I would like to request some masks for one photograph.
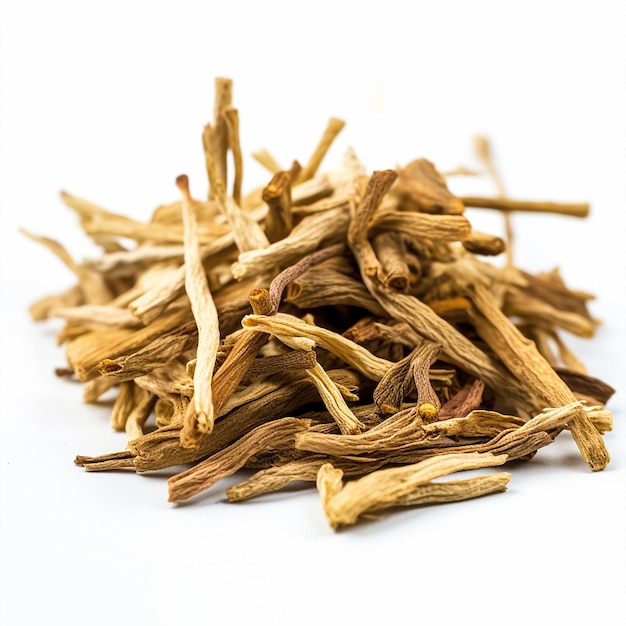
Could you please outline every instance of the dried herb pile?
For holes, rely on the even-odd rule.
[[[463,470],[498,467],[510,461],[528,460],[567,428],[591,470],[602,470],[610,460],[602,436],[612,426],[612,415],[604,407],[614,390],[590,374],[560,338],[563,331],[591,338],[597,323],[586,308],[590,295],[568,288],[556,271],[535,276],[513,266],[509,217],[511,211],[538,211],[585,217],[588,206],[509,200],[504,194],[484,139],[477,142],[477,154],[499,190],[496,198],[458,198],[448,191],[446,179],[428,160],[418,159],[399,169],[369,173],[350,150],[338,170],[320,174],[318,166],[344,122],[332,118],[310,160],[282,169],[266,150],[253,155],[270,171],[267,186],[243,196],[238,110],[232,107],[232,81],[216,79],[214,120],[202,135],[209,185],[208,198],[192,196],[187,176],[177,178],[180,200],[158,207],[144,224],[63,192],[62,201],[77,213],[85,233],[103,250],[100,258],[77,262],[53,239],[26,234],[49,248],[75,273],[78,283],[62,293],[41,299],[30,307],[33,319],[62,318],[66,322],[57,340],[65,345],[68,365],[56,373],[83,381],[85,402],[94,403],[108,392],[115,395],[111,418],[112,428],[128,433],[125,449],[95,457],[77,456],[76,463],[91,472],[127,468],[141,472],[188,464],[188,468],[168,479],[170,502],[185,501],[245,467],[257,472],[225,492],[231,502],[278,490],[295,481],[316,483],[327,520],[334,529],[355,523],[361,516],[393,507],[460,500],[505,490],[511,474],[504,472],[436,481]],[[466,206],[502,210],[507,222],[508,240],[475,231],[465,215]],[[489,263],[489,257],[508,254],[505,264]],[[447,175],[470,175],[462,170]]]

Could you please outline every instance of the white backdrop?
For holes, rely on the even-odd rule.
[[[70,623],[169,624],[195,620],[214,624],[417,623],[457,624],[466,619],[495,623],[623,624],[626,616],[625,310],[626,108],[626,5],[620,1],[582,1],[296,2],[35,1],[3,0],[1,22],[1,344],[1,624]],[[604,322],[593,341],[568,340],[593,373],[619,389],[611,403],[616,427],[605,439],[614,460],[602,474],[590,474],[566,433],[527,465],[515,468],[508,493],[476,501],[404,512],[335,535],[328,529],[315,491],[292,492],[240,505],[226,505],[221,484],[192,506],[168,505],[163,476],[89,475],[71,464],[75,453],[96,454],[123,448],[124,436],[109,431],[108,408],[82,405],[80,386],[54,378],[53,367],[64,364],[63,352],[54,346],[55,324],[35,325],[27,318],[26,305],[40,295],[72,285],[72,276],[54,257],[17,233],[19,227],[60,239],[77,258],[96,253],[57,196],[62,188],[118,212],[146,220],[157,204],[176,199],[175,176],[188,173],[193,192],[201,196],[206,188],[200,136],[212,113],[213,81],[219,75],[233,78],[245,154],[266,146],[282,164],[307,159],[331,115],[348,122],[322,167],[333,167],[350,144],[370,170],[388,168],[424,156],[443,169],[476,165],[471,146],[474,134],[488,134],[509,195],[517,198],[591,202],[589,219],[515,215],[516,263],[532,272],[559,266],[568,284],[598,294],[591,311]],[[247,190],[268,181],[264,170],[247,156],[243,183]],[[494,194],[488,181],[454,180],[454,192]],[[470,219],[484,230],[500,232],[500,217],[471,211]]]

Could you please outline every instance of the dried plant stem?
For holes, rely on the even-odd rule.
[[[381,267],[374,250],[369,242],[367,234],[370,223],[383,197],[397,178],[397,173],[391,169],[386,171],[374,172],[368,183],[364,197],[356,213],[352,219],[348,231],[348,243],[359,263],[363,273],[369,277],[379,275]]]
[[[313,202],[319,201],[332,195],[336,189],[335,185],[331,180],[328,174],[322,174],[304,182],[298,182],[297,186],[292,185],[292,206],[296,207],[309,204]]]
[[[249,458],[264,451],[279,449],[286,446],[293,446],[295,434],[301,432],[310,426],[310,421],[293,418],[283,418],[260,426],[241,438],[235,443],[195,466],[184,472],[178,474],[168,480],[170,502],[180,502],[186,500],[200,492],[207,489],[221,478],[232,474],[239,469],[243,467]]]
[[[177,184],[183,195],[183,218],[185,229],[185,265],[186,269],[185,286],[198,330],[198,343],[196,364],[194,374],[194,391],[193,402],[189,405],[181,435],[181,444],[185,447],[194,447],[202,434],[211,433],[215,416],[212,398],[211,382],[219,343],[219,323],[216,309],[202,264],[196,230],[196,218],[186,175],[177,178]]]
[[[87,223],[84,227],[85,233],[93,237],[98,236],[106,236],[123,237],[134,240],[141,244],[146,243],[161,245],[166,244],[180,244],[183,240],[183,229],[177,224],[146,223],[134,220],[115,218],[104,218]],[[200,224],[198,228],[198,238],[201,243],[210,243],[218,237],[223,229]]]
[[[407,260],[407,251],[404,234],[397,231],[386,231],[379,234],[374,237],[372,243],[375,253],[381,264],[382,268],[382,274],[381,278],[384,285],[400,292],[404,293],[408,291],[410,283],[410,271]]]
[[[247,375],[248,379],[253,380],[260,378],[265,378],[277,374],[305,369],[312,369],[316,364],[316,354],[313,350],[307,351],[299,350],[295,350],[283,354],[265,357],[261,359],[257,359],[249,369]],[[267,337],[265,333],[262,334]]]
[[[306,370],[307,375],[310,377],[317,389],[328,411],[337,423],[340,429],[343,434],[355,434],[360,432],[366,427],[351,411],[347,405],[341,393],[335,384],[320,365],[316,364],[314,367]],[[355,396],[353,399],[358,400]]]
[[[156,245],[152,244],[141,246],[133,250],[116,251],[106,254],[98,259],[89,259],[85,261],[85,266],[108,275],[122,276],[134,274],[140,268],[163,261],[182,260],[184,249],[184,245]]]
[[[33,303],[29,308],[29,312],[33,321],[42,321],[49,318],[52,310],[59,308],[66,308],[79,306],[84,304],[84,299],[83,292],[78,284],[60,293],[44,297]]]
[[[496,305],[493,298],[487,289],[479,284],[475,284],[471,300],[477,309],[474,318],[478,331],[486,342],[495,350],[511,372],[527,390],[528,395],[534,402],[536,409],[541,408],[540,404],[556,407],[566,405],[576,400],[572,393],[540,354],[534,343],[524,337]],[[597,471],[605,468],[610,459],[602,438],[581,407],[572,418],[569,427],[583,457],[593,471]]]
[[[125,429],[127,436],[129,442],[143,435],[143,428],[153,409],[157,399],[155,395],[141,388],[137,387],[135,391],[134,406],[125,423]]]
[[[592,320],[575,312],[560,310],[548,303],[532,296],[520,289],[513,287],[508,287],[505,298],[504,310],[508,317],[520,317],[525,319],[540,320],[543,325],[553,325],[585,338],[591,338],[595,333],[595,325]]]
[[[309,180],[313,177],[332,143],[336,137],[345,125],[345,122],[336,118],[330,118],[328,124],[320,141],[307,163],[302,169],[298,177],[298,182],[304,182]]]
[[[295,161],[293,171],[280,171],[276,173],[268,184],[264,189],[262,195],[263,201],[267,203],[269,211],[265,223],[265,232],[270,242],[274,242],[284,238],[291,232],[293,225],[293,220],[291,202],[291,182],[298,171],[299,165]]]
[[[399,411],[404,397],[407,391],[404,386],[413,356],[413,351],[411,353],[390,367],[380,380],[373,393],[373,397],[374,401],[381,412],[387,414],[394,414]]]
[[[402,232],[405,236],[415,239],[427,239],[450,242],[470,239],[472,235],[471,225],[467,218],[461,215],[430,215],[422,213],[410,213],[405,211],[383,210],[374,217],[369,227],[372,232],[377,232],[388,229]]]
[[[309,431],[300,435],[296,438],[296,448],[300,450],[339,457],[349,457],[354,458],[358,455],[367,455],[371,458],[377,456],[386,458],[393,451],[404,448],[406,444],[412,443],[424,447],[424,429],[414,406],[396,413],[379,424],[360,434],[348,435],[332,434]]]
[[[309,254],[293,265],[280,272],[272,281],[269,290],[269,295],[271,306],[271,310],[274,314],[278,310],[284,289],[295,280],[301,276],[310,268],[328,259],[340,254],[344,249],[344,244],[336,244]]]
[[[379,380],[392,365],[389,361],[377,357],[361,346],[338,334],[323,328],[309,324],[291,315],[279,313],[271,316],[264,316],[248,315],[242,321],[242,325],[245,329],[254,330],[291,337],[309,337],[318,345],[331,352],[367,377],[373,380]]]
[[[75,371],[80,381],[87,381],[100,375],[99,366],[104,359],[114,359],[134,353],[154,341],[162,340],[176,329],[189,320],[190,312],[183,309],[174,309],[145,327],[135,330],[124,328],[109,328],[90,331],[68,342],[66,353],[68,361]]]
[[[115,430],[124,431],[127,420],[134,407],[134,401],[135,383],[131,381],[120,383],[118,395],[114,404],[111,416],[111,427]]]
[[[97,402],[99,398],[111,388],[119,383],[113,377],[100,376],[85,383],[83,390],[83,399],[85,403],[93,403]]]
[[[267,334],[259,332],[243,333],[232,348],[226,359],[213,378],[212,385],[215,411],[219,414],[220,410],[230,397],[246,374],[261,349],[269,338]],[[259,315],[269,314],[271,308],[268,290],[257,289],[250,293],[249,299],[255,313]]]
[[[277,266],[281,267],[293,263],[322,246],[334,243],[341,238],[347,227],[349,216],[344,209],[334,209],[323,213],[307,216],[291,231],[290,235],[264,249],[252,250],[240,254],[238,261],[231,267],[234,278],[240,279],[246,276],[264,274],[272,270]]]
[[[82,223],[88,222],[99,217],[117,217],[123,219],[129,219],[124,216],[113,213],[87,200],[73,195],[64,191],[60,191],[60,198],[66,206],[76,212]]]
[[[398,500],[411,494],[416,488],[426,484],[435,479],[460,471],[501,465],[507,460],[505,455],[494,456],[489,454],[450,454],[425,460],[417,464],[404,467],[381,469],[355,481],[348,483],[339,490],[337,484],[330,490],[334,493],[324,504],[324,510],[330,525],[335,529],[343,525],[354,524],[361,515],[369,511],[391,506]]]
[[[392,506],[418,506],[437,503],[454,502],[475,498],[494,493],[506,491],[511,475],[507,472],[500,472],[467,479],[426,484],[418,486],[413,492],[398,498]],[[374,507],[369,512],[375,512],[381,509]],[[387,508],[385,504],[381,508]]]
[[[240,142],[239,127],[239,117],[238,110],[231,107],[222,109],[222,114],[227,126],[228,138],[228,145],[233,155],[234,173],[232,196],[235,203],[241,207],[242,180],[243,176],[243,159]]]
[[[227,154],[229,146],[228,128],[224,111],[232,106],[232,90],[233,84],[231,79],[219,77],[215,79],[215,93],[213,117],[212,140],[208,146],[212,161],[215,165],[215,179],[221,182],[222,188],[226,188],[227,180]],[[205,143],[205,151],[208,149]],[[216,193],[215,188],[212,193]]]
[[[115,327],[122,328],[131,328],[139,326],[141,323],[130,311],[115,306],[105,305],[79,305],[81,306],[63,307],[54,307],[48,311],[48,316],[62,318],[74,324],[79,324],[89,328]]]
[[[466,207],[476,208],[493,209],[508,212],[514,211],[540,213],[548,213],[583,218],[588,216],[589,212],[589,204],[585,203],[563,203],[540,201],[513,200],[505,197],[461,197],[460,199]]]
[[[343,490],[343,471],[334,467],[329,463],[325,463],[320,468],[316,480],[316,486],[318,490],[322,504],[323,509],[331,526],[335,527],[334,521],[328,513],[330,502]]]
[[[325,266],[318,271],[314,268],[308,270],[301,279],[296,279],[288,285],[285,301],[292,303],[302,309],[307,309],[330,305],[335,306],[346,305],[362,308],[380,317],[386,316],[386,312],[371,295],[360,281]]]
[[[331,461],[330,457],[321,455],[308,455],[305,457],[280,465],[261,470],[245,481],[226,490],[229,501],[236,502],[279,490],[291,483],[299,481],[315,482],[321,466]],[[360,460],[356,461],[348,459],[338,459],[333,458],[332,462],[336,468],[341,469],[346,476],[359,476],[379,468],[384,465],[384,461],[374,459],[365,461]]]
[[[393,189],[393,195],[397,197],[404,206],[411,210],[415,210],[419,212],[452,215],[461,215],[464,211],[464,207],[461,201],[448,191],[445,178],[437,171],[432,163],[425,159],[418,159],[413,161],[406,166],[398,169],[399,178]]]
[[[133,354],[121,356],[114,359],[103,359],[98,365],[99,374],[113,377],[120,381],[131,380],[144,375],[155,369],[166,365],[179,356],[186,350],[196,337],[197,332],[195,323],[191,322],[183,325],[180,329],[156,339]]]
[[[76,275],[79,281],[79,285],[86,303],[97,305],[109,303],[113,298],[112,294],[103,278],[99,273],[84,267],[76,263],[62,245],[56,241],[46,237],[34,235],[24,229],[20,229],[21,233],[33,241],[39,243],[47,248],[52,252]]]
[[[271,154],[265,149],[261,149],[252,153],[252,157],[260,164],[268,170],[273,174],[275,174],[282,170],[281,166],[279,164]]]
[[[462,241],[463,246],[466,250],[475,254],[489,256],[496,256],[502,253],[506,248],[505,242],[499,237],[479,232],[472,230],[470,237]]]
[[[227,498],[232,502],[240,501],[278,490],[293,482],[302,480],[315,481],[320,467],[327,462],[327,457],[317,456],[311,456],[310,458],[300,459],[281,465],[261,470],[245,481],[226,490]]]
[[[437,359],[441,351],[441,345],[429,341],[425,341],[414,350],[408,369],[407,375],[411,377],[418,396],[417,411],[420,418],[425,421],[433,421],[437,418],[441,404],[437,395],[432,387],[429,375],[429,371],[431,366]]]

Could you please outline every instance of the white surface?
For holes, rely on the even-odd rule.
[[[625,218],[625,7],[621,1],[308,3],[42,2],[2,1],[1,39],[1,269],[2,273],[1,402],[1,623],[6,626],[46,623],[130,624],[457,623],[623,624],[626,616],[625,413]],[[62,187],[111,209],[145,219],[156,205],[177,197],[173,179],[185,171],[198,196],[206,190],[199,134],[212,115],[213,78],[233,76],[245,153],[267,146],[283,164],[307,158],[331,114],[349,122],[322,167],[336,165],[345,146],[352,145],[370,169],[385,168],[425,155],[442,169],[472,164],[471,136],[489,134],[510,195],[520,198],[591,201],[590,219],[515,216],[517,263],[533,272],[559,265],[570,285],[599,295],[592,312],[605,321],[593,342],[568,341],[594,374],[619,389],[612,402],[616,428],[605,439],[614,460],[602,474],[589,473],[567,433],[527,465],[515,468],[508,493],[475,501],[401,512],[338,534],[329,531],[315,491],[293,492],[240,505],[225,504],[221,482],[205,498],[188,506],[168,505],[164,477],[86,473],[71,464],[75,453],[96,454],[123,448],[125,439],[108,428],[109,409],[82,405],[80,386],[53,377],[53,367],[64,364],[63,352],[54,346],[55,325],[31,324],[25,308],[34,298],[70,285],[73,277],[49,253],[16,234],[18,226],[61,239],[77,258],[94,253],[56,195]],[[247,189],[267,180],[261,168],[249,158],[244,181]],[[493,193],[488,182],[455,182],[454,191]],[[500,229],[499,217],[470,214],[486,230]]]

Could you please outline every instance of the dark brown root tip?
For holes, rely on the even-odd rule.
[[[190,198],[188,175],[182,174],[176,178],[176,185],[181,192],[186,198]]]

